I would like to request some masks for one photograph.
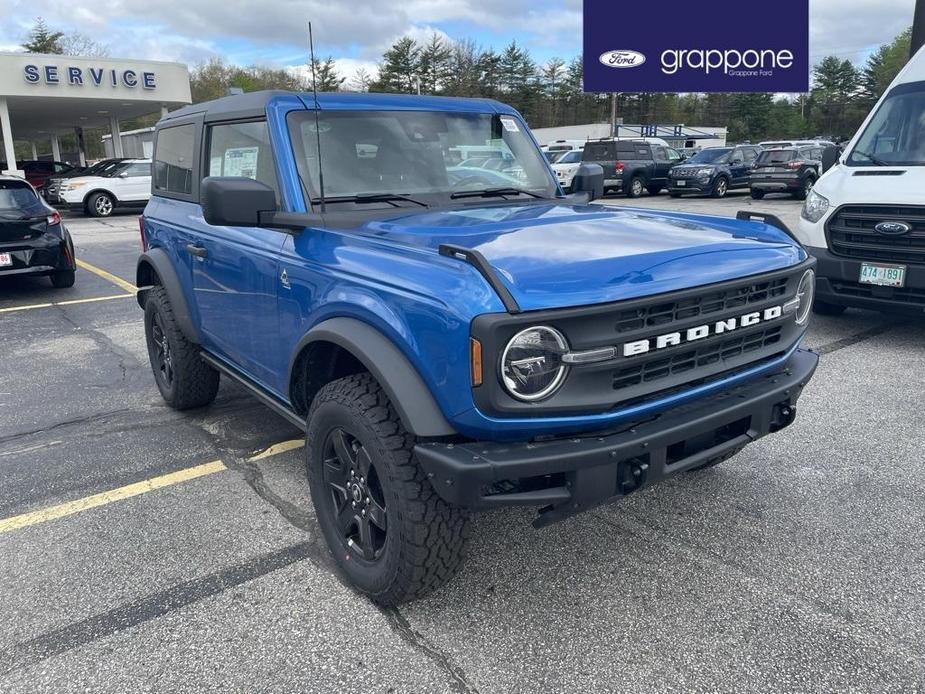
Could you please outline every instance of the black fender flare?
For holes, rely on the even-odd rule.
[[[292,383],[293,371],[298,356],[307,345],[319,341],[330,342],[350,352],[375,378],[385,391],[400,417],[406,430],[419,437],[437,437],[453,435],[457,433],[446,420],[430,390],[418,372],[396,345],[382,333],[368,324],[353,318],[339,317],[326,320],[309,330],[298,343],[291,358],[289,368],[289,382]]]
[[[151,288],[151,282],[144,282],[147,265],[157,276],[160,284],[166,291],[175,317],[182,332],[187,339],[196,344],[201,344],[200,334],[192,319],[187,301],[177,274],[167,253],[161,248],[153,248],[141,254],[137,262],[136,273],[136,285],[138,289],[136,296],[139,305],[143,310],[148,290]]]

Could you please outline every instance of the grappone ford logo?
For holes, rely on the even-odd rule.
[[[611,50],[600,55],[599,59],[602,64],[608,67],[617,68],[631,68],[638,67],[645,63],[646,59],[645,55],[636,51],[628,50]]]

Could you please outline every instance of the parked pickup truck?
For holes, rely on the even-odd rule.
[[[638,198],[646,191],[655,196],[668,185],[670,169],[682,161],[682,156],[672,148],[641,140],[621,140],[609,138],[586,142],[583,152],[583,162],[601,165],[604,172],[604,192],[623,192],[629,197]]]
[[[601,188],[600,170],[590,165],[574,177],[575,194],[566,198],[520,114],[495,101],[393,95],[257,92],[194,105],[172,112],[156,125],[152,197],[141,220],[143,247],[136,272],[154,381],[168,405],[181,410],[206,406],[216,397],[220,376],[240,384],[271,409],[306,431],[306,469],[319,527],[340,570],[354,586],[381,604],[396,604],[438,587],[455,574],[463,557],[469,511],[515,505],[538,508],[538,528],[636,492],[672,475],[717,464],[758,438],[792,423],[797,399],[816,368],[817,355],[800,347],[813,302],[814,262],[774,218],[723,219],[689,214],[609,208],[586,203]],[[494,147],[512,163],[503,171],[461,167],[452,152],[468,146]]]

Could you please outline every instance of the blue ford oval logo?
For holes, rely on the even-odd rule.
[[[911,230],[911,226],[904,222],[885,222],[887,221],[878,223],[874,228],[876,232],[886,235],[899,235],[909,233]]]
[[[646,61],[645,55],[637,51],[629,50],[612,50],[604,53],[599,56],[599,61],[604,65],[608,67],[620,69],[639,67]]]

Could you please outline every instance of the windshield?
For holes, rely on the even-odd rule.
[[[925,81],[897,86],[880,105],[846,160],[847,164],[853,166],[892,165],[918,166],[925,165]]]
[[[579,150],[574,150],[562,154],[562,156],[555,160],[555,163],[560,164],[570,164],[577,163],[582,161],[582,152]]]
[[[101,175],[113,168],[118,167],[121,162],[109,160],[104,160],[88,168],[83,175]]]
[[[732,150],[730,149],[718,148],[712,149],[703,150],[688,160],[691,163],[699,164],[710,163],[722,164],[727,163]]]
[[[425,199],[428,204],[444,202],[454,193],[500,188],[520,189],[544,197],[555,197],[557,189],[544,157],[518,119],[505,115],[473,113],[399,111],[336,111],[320,113],[316,132],[314,112],[295,112],[289,116],[290,130],[302,179],[312,202],[320,198],[317,139],[320,139],[325,198],[353,198],[358,195],[405,195]]]
[[[20,210],[25,207],[31,206],[35,203],[37,198],[31,188],[27,185],[13,181],[0,181],[0,210]]]

